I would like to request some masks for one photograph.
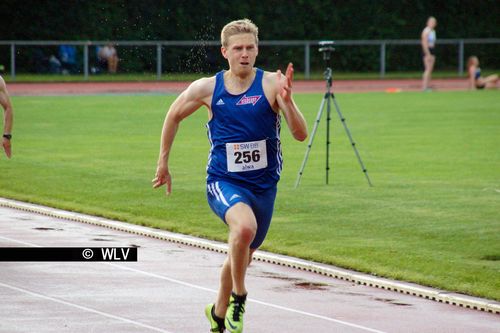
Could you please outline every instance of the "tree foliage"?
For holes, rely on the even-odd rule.
[[[2,0],[0,4],[1,40],[218,40],[221,28],[231,20],[246,17],[252,19],[259,27],[261,40],[312,40],[331,39],[335,40],[418,39],[428,16],[433,15],[438,19],[437,38],[485,38],[498,37],[498,25],[497,20],[500,15],[500,6],[497,0],[421,0],[381,1],[361,0],[345,1],[311,0],[280,1],[276,0],[259,1],[251,0],[244,2],[239,1],[107,0],[69,0],[65,1],[45,0]],[[371,70],[378,65],[378,50],[354,47],[350,49],[341,49],[343,55],[339,57],[339,63],[353,70]],[[388,62],[397,61],[402,66],[420,66],[419,49],[410,47],[396,48],[387,50]],[[466,50],[466,54],[479,52],[482,61],[498,67],[498,46],[489,46],[477,51],[473,48]],[[442,48],[441,59],[450,58],[447,64],[451,67],[456,66],[456,50]],[[8,48],[0,48],[0,62],[8,63]],[[284,55],[292,56],[296,53],[300,63],[303,58],[302,50],[293,50]],[[136,50],[123,50],[123,52],[140,52]],[[141,64],[146,70],[149,64]]]

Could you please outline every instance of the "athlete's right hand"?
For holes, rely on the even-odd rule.
[[[171,176],[168,170],[168,167],[162,164],[159,164],[157,168],[156,174],[154,179],[152,181],[153,184],[153,188],[157,188],[162,186],[162,185],[166,184],[166,196],[170,195],[171,191]]]

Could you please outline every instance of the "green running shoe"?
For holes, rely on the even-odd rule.
[[[210,332],[217,333],[223,333],[225,329],[224,324],[224,319],[222,318],[216,317],[214,312],[215,306],[215,304],[208,304],[205,308],[205,314],[210,323],[211,327],[211,328]]]
[[[243,314],[245,310],[246,295],[240,296],[233,293],[230,298],[230,303],[226,313],[225,322],[226,327],[230,333],[243,333]]]

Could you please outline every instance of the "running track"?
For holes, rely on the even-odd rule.
[[[203,312],[204,306],[215,299],[219,271],[225,257],[223,254],[97,226],[64,220],[0,206],[0,247],[138,247],[138,262],[0,262],[0,333],[27,332],[117,332],[121,333],[136,332],[191,333],[209,332]],[[246,315],[245,333],[292,333],[313,332],[317,333],[408,332],[472,332],[491,333],[500,331],[500,316],[445,304],[379,289],[368,287],[289,268],[261,262],[253,262],[248,271],[247,284],[250,291]]]
[[[8,88],[11,95],[51,95],[74,94],[80,95],[91,94],[130,93],[157,93],[176,94],[185,89],[189,84],[185,82],[87,82],[83,83],[79,82],[67,83],[24,83],[8,82]],[[350,92],[369,92],[393,90],[395,89],[403,91],[421,91],[421,80],[334,80],[333,85],[333,91],[341,93]],[[436,91],[461,90],[467,90],[467,82],[463,79],[453,79],[439,80],[437,79],[432,81],[432,85]],[[293,87],[294,92],[325,92],[325,81],[295,81]]]

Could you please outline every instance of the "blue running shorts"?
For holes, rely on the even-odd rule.
[[[254,192],[241,186],[224,181],[216,181],[207,184],[207,197],[209,205],[215,214],[227,224],[225,217],[227,210],[238,202],[242,202],[250,206],[256,218],[257,224],[257,231],[254,239],[250,246],[251,249],[257,249],[263,243],[269,228],[272,217],[277,190],[276,185],[269,189],[262,192]]]

